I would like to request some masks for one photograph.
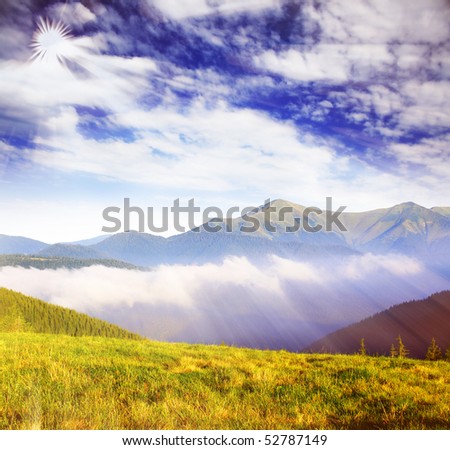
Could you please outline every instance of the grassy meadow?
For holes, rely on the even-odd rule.
[[[0,334],[0,429],[443,429],[450,429],[450,363],[443,361],[434,362],[382,357],[294,354],[283,351],[261,351],[229,347],[158,343],[145,340],[119,339],[100,337],[80,337],[22,332]]]

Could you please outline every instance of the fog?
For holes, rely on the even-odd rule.
[[[0,270],[0,285],[10,288],[41,299],[107,320],[154,339],[177,341],[232,344],[266,348],[284,348],[298,350],[321,336],[342,326],[362,319],[396,303],[425,297],[431,293],[450,288],[449,280],[427,269],[420,261],[406,256],[365,254],[344,259],[339,263],[303,263],[272,256],[268,264],[258,265],[242,257],[230,257],[218,264],[160,266],[149,272],[95,266],[74,270],[65,269],[43,270],[5,267]]]

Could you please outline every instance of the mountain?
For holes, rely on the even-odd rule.
[[[360,346],[360,342],[363,337],[369,354],[388,354],[392,343],[396,343],[396,339],[400,335],[412,357],[423,358],[432,339],[435,338],[438,344],[442,346],[444,350],[450,345],[450,291],[444,291],[422,300],[406,302],[392,307],[362,321],[332,333],[308,346],[305,350],[315,352],[346,353],[357,353]]]
[[[309,215],[309,227],[321,226],[321,230],[317,232],[306,232],[304,226],[293,232],[286,232],[287,227],[294,227],[296,218],[303,220],[304,206],[279,199],[254,209],[245,216],[233,219],[230,223],[226,221],[211,221],[193,230],[166,239],[148,234],[132,232],[117,234],[91,247],[113,258],[122,260],[135,264],[152,265],[181,263],[185,264],[217,261],[228,255],[241,256],[261,260],[267,255],[271,254],[290,259],[339,258],[364,252],[382,253],[398,253],[416,256],[433,262],[443,259],[439,266],[448,266],[448,259],[450,255],[450,217],[446,217],[439,213],[410,202],[383,209],[358,213],[342,213],[339,218],[345,226],[346,232],[334,227],[333,231],[326,231],[326,214],[318,214],[314,212]],[[268,230],[264,221],[269,207],[275,208],[276,212],[272,212],[271,221],[275,231]],[[254,232],[244,232],[254,223],[261,224]],[[283,214],[282,210],[291,211]]]
[[[140,233],[133,231],[116,234],[93,246],[88,247],[108,257],[139,265],[180,264],[187,264],[211,262],[217,262],[230,255],[237,256],[244,256],[250,259],[261,259],[268,255],[275,255],[291,259],[312,259],[321,255],[331,257],[335,255],[343,256],[357,253],[344,245],[337,245],[330,242],[328,246],[323,244],[304,243],[301,239],[290,241],[281,238],[277,239],[264,235],[259,234],[256,236],[239,232],[228,233],[224,232],[210,233],[203,231],[191,231],[168,238],[164,238],[145,233]]]
[[[58,306],[52,305],[40,300],[4,288],[0,288],[0,332],[26,332],[56,334],[60,334],[74,336],[96,336],[120,338],[135,339],[143,339],[139,336],[129,332],[117,326],[101,320],[93,318],[87,315],[78,313],[72,310]]]
[[[46,243],[24,237],[14,236],[0,235],[0,254],[29,254],[36,253],[49,246]]]
[[[76,269],[98,265],[109,267],[119,268],[133,270],[143,270],[142,268],[125,262],[109,259],[79,259],[64,257],[47,257],[32,255],[0,255],[0,267],[13,267],[34,268],[42,270],[49,269],[57,269],[61,268]]]
[[[275,241],[293,242],[304,243],[315,245],[324,245],[341,246],[346,244],[340,235],[336,230],[329,232],[325,231],[326,226],[325,215],[313,212],[308,215],[308,226],[312,228],[319,226],[323,229],[317,232],[306,231],[307,226],[304,223],[302,215],[307,213],[305,206],[300,205],[280,199],[277,199],[256,208],[250,212],[238,218],[231,220],[229,224],[226,220],[220,223],[214,222],[210,222],[201,226],[198,231],[213,235],[237,235],[249,237],[257,237]],[[207,227],[217,227],[219,231],[212,233],[206,233]],[[295,226],[295,218],[300,218],[300,224],[303,226]],[[252,226],[255,226],[256,231],[248,232]]]
[[[260,206],[233,220],[211,221],[187,232],[168,238],[133,231],[98,237],[70,244],[56,244],[51,246],[35,241],[34,248],[30,242],[16,241],[24,238],[3,237],[3,246],[0,238],[0,253],[37,253],[42,256],[65,257],[80,259],[114,259],[137,265],[150,266],[162,264],[187,264],[219,261],[226,256],[243,256],[263,262],[269,254],[296,260],[335,259],[366,252],[381,254],[398,253],[413,256],[421,259],[447,277],[450,273],[450,217],[447,213],[450,209],[444,207],[429,209],[411,202],[404,203],[388,208],[356,213],[343,212],[338,216],[346,230],[335,227],[330,231],[326,230],[326,213],[310,212],[308,224],[312,228],[317,228],[316,232],[306,231],[304,216],[306,207],[282,199],[278,199]],[[271,224],[264,225],[269,211],[272,207]],[[251,232],[247,232],[253,224],[260,224]],[[268,225],[273,226],[273,230],[268,229]],[[18,249],[20,242],[24,245]],[[292,231],[286,231],[289,226]]]
[[[37,253],[38,256],[49,257],[65,257],[77,259],[111,259],[109,255],[103,253],[97,250],[91,246],[86,246],[71,244],[55,244],[49,246]]]
[[[100,242],[101,242],[111,236],[107,235],[101,235],[92,238],[81,240],[72,242],[68,242],[65,244],[81,245],[85,246],[90,245],[94,245]]]
[[[166,243],[166,239],[162,237],[149,234],[131,231],[113,235],[99,243],[86,248],[91,249],[99,254],[107,255],[108,257],[125,261],[133,264],[142,265],[155,265],[165,262],[165,258],[164,251]]]
[[[431,210],[440,214],[447,217],[450,217],[450,207],[432,207]]]
[[[414,255],[424,255],[438,253],[450,253],[450,219],[432,210],[420,206],[412,202],[408,202],[390,208],[358,213],[343,213],[341,219],[348,231],[340,233],[348,245],[357,250],[365,252],[369,251],[377,253],[384,253],[393,252]]]

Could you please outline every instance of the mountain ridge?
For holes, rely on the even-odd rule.
[[[395,344],[399,335],[409,351],[410,356],[418,358],[424,358],[428,347],[433,337],[444,350],[450,345],[450,291],[442,291],[421,300],[413,300],[401,303],[367,318],[361,321],[338,330],[316,341],[304,349],[306,351],[322,353],[357,353],[360,347],[361,338],[365,340],[365,345],[369,354],[389,354],[391,344]]]
[[[51,245],[25,238],[3,236],[3,245],[0,234],[0,254],[19,253],[87,259],[114,259],[133,264],[147,266],[163,264],[194,263],[215,261],[229,255],[240,255],[258,258],[270,254],[295,259],[309,258],[313,254],[317,257],[339,256],[371,252],[383,254],[398,253],[430,259],[437,255],[443,255],[450,258],[450,216],[443,215],[450,207],[425,208],[413,202],[405,202],[391,207],[362,212],[342,212],[338,219],[345,225],[346,231],[336,228],[331,231],[325,231],[326,214],[318,214],[314,211],[309,214],[309,227],[322,226],[319,232],[307,232],[302,221],[305,207],[283,199],[277,199],[253,209],[247,215],[232,219],[229,224],[224,221],[209,223],[209,227],[217,227],[217,232],[207,232],[208,222],[194,229],[167,238],[153,234],[131,231],[103,236],[67,244],[59,243]],[[278,213],[278,217],[273,216],[274,233],[263,226],[267,207],[274,207]],[[261,225],[254,233],[245,232],[241,227],[253,225],[255,220]],[[286,228],[301,224],[295,232],[287,232]],[[282,208],[291,208],[292,212],[281,214]],[[227,226],[231,226],[231,232],[227,231]],[[35,247],[42,247],[38,252]]]

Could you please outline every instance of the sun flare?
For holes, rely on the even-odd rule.
[[[32,58],[33,60],[52,61],[56,61],[63,63],[65,59],[69,59],[73,53],[74,47],[71,41],[70,28],[61,22],[54,22],[40,18],[38,25],[38,27],[33,36],[31,46],[34,52]]]

